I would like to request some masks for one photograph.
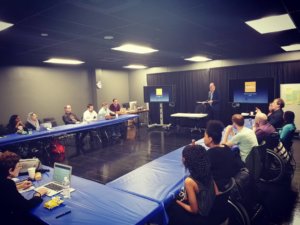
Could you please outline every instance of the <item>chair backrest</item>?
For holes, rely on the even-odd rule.
[[[227,184],[224,186],[225,190],[220,194],[222,195],[226,195],[226,194],[230,195],[230,193],[236,184],[235,179],[232,177],[228,183],[229,184]]]
[[[232,177],[227,185],[225,185],[225,191],[216,196],[213,206],[210,212],[208,217],[207,224],[220,224],[226,220],[228,218],[229,214],[228,200],[231,192],[236,184],[235,183],[235,179],[233,178]]]
[[[0,136],[2,136],[8,134],[8,131],[6,127],[2,125],[0,125]]]
[[[266,145],[264,144],[261,145],[253,147],[250,152],[245,161],[246,168],[249,170],[250,174],[255,181],[258,181],[259,179],[264,166],[264,163],[266,155]]]
[[[266,136],[265,138],[265,142],[266,148],[271,149],[273,149],[277,147],[279,143],[280,139],[280,136],[278,132],[275,132],[271,133],[272,134]]]

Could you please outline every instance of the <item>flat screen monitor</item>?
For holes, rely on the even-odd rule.
[[[273,78],[258,78],[256,79],[241,79],[229,80],[229,101],[231,102],[244,103],[255,103],[259,104],[271,102],[273,100],[274,96],[274,82]]]
[[[144,102],[157,103],[162,103],[166,102],[167,103],[171,101],[173,93],[172,92],[173,89],[171,85],[167,85],[169,86],[144,86]]]
[[[137,101],[130,101],[129,104],[129,109],[132,110],[136,110],[137,108]]]
[[[128,109],[129,107],[129,103],[125,102],[127,103],[124,103],[122,104],[123,108]]]

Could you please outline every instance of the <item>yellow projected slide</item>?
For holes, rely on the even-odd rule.
[[[256,81],[248,81],[250,82],[245,82],[245,93],[255,93],[256,91]]]
[[[162,96],[163,95],[163,91],[162,88],[156,88],[156,96]]]

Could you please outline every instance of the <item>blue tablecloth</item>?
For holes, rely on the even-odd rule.
[[[6,145],[19,143],[38,139],[50,137],[63,135],[68,133],[72,133],[90,129],[103,127],[112,125],[124,122],[135,118],[139,116],[138,115],[132,114],[128,115],[121,115],[117,118],[109,120],[101,120],[95,121],[88,123],[73,124],[58,126],[53,128],[49,130],[39,131],[35,131],[31,134],[24,135],[16,134],[11,134],[0,138],[0,146],[4,146]]]
[[[124,192],[109,187],[95,182],[78,177],[72,175],[71,182],[71,187],[76,189],[71,195],[71,199],[66,199],[64,203],[66,205],[50,210],[44,208],[43,205],[46,201],[50,199],[49,197],[44,197],[44,203],[32,210],[32,214],[43,220],[45,222],[51,225],[64,225],[68,224],[77,225],[99,224],[112,225],[123,225],[144,224],[163,210],[161,206],[156,202],[152,201]],[[52,169],[49,173],[43,175],[43,180],[35,183],[35,185],[38,186],[51,180],[52,174]],[[54,217],[71,209],[71,213],[57,219]],[[23,193],[26,198],[30,198],[34,191]]]
[[[163,223],[167,224],[167,220],[168,221],[164,206],[174,199],[175,196],[183,185],[186,176],[186,172],[182,163],[181,156],[183,147],[178,149],[155,160],[142,166],[107,184],[107,186],[119,190],[147,199],[157,202],[164,207],[161,213]]]

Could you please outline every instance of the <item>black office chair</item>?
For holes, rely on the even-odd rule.
[[[245,163],[246,167],[249,171],[250,175],[255,182],[259,181],[260,178],[265,165],[266,154],[266,146],[264,142],[263,144],[262,144],[258,146],[254,146],[246,158]]]
[[[263,167],[260,176],[260,181],[267,182],[275,182],[281,180],[284,174],[285,169],[286,165],[290,158],[288,153],[280,141],[279,133],[275,132],[265,137],[265,139],[263,144],[265,147],[265,156],[263,159]]]
[[[229,224],[239,225],[244,224],[248,225],[255,221],[261,214],[264,208],[263,207],[256,184],[248,169],[243,167],[234,177],[236,185],[231,192],[228,202],[229,202],[231,211],[230,212]]]
[[[280,142],[280,138],[278,133],[274,132],[266,138],[266,156],[264,164],[264,169],[261,176],[260,180],[264,182],[276,182],[282,180],[283,178],[287,178],[292,179],[295,169],[296,165],[295,161],[293,157],[293,153],[291,143],[285,145]]]
[[[232,190],[236,184],[234,178],[231,178],[229,182],[225,187],[225,192],[224,190],[221,194],[217,195],[213,206],[210,212],[207,220],[207,224],[214,225],[220,225],[227,224],[230,217],[231,213],[232,210],[231,205],[228,201]]]
[[[8,134],[8,131],[6,127],[2,125],[0,125],[0,136],[4,136],[4,135]]]

